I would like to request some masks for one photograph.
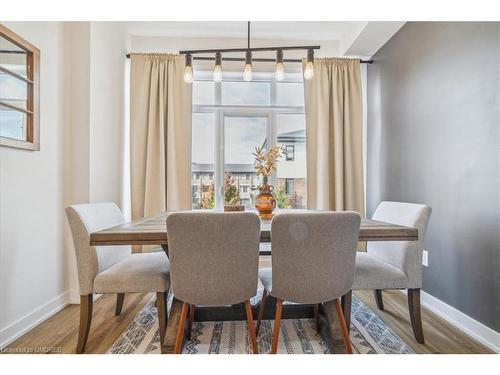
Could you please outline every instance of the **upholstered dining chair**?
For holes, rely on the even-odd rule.
[[[271,350],[272,355],[277,353],[279,332],[281,323],[282,305],[284,301],[317,305],[322,303],[325,309],[335,306],[335,312],[338,316],[345,346],[347,352],[352,354],[352,347],[340,303],[339,298],[351,290],[353,281],[355,260],[360,224],[360,214],[353,212],[318,212],[303,213],[284,213],[276,215],[271,222],[272,267],[260,270],[259,276],[264,288],[264,293],[258,314],[257,331],[261,324],[266,302],[269,295],[276,298],[276,308]]]
[[[230,305],[244,303],[253,352],[258,354],[250,298],[256,295],[258,283],[258,268],[260,233],[260,220],[256,214],[249,212],[175,212],[167,215],[167,223],[169,243],[169,254],[171,265],[171,286],[174,297],[182,302],[181,315],[173,353],[180,353],[188,309],[191,309],[189,327],[191,327],[194,316],[195,305],[214,306]]]
[[[90,233],[123,223],[124,219],[122,213],[114,203],[98,203],[73,205],[66,208],[66,212],[72,234],[76,256],[79,283],[80,301],[80,323],[76,353],[84,352],[91,324],[93,305],[93,294],[117,293],[117,299],[115,315],[119,315],[122,309],[125,293],[133,293],[156,292],[159,321],[159,331],[162,342],[165,335],[167,320],[167,296],[170,285],[170,267],[168,259],[164,252],[159,252],[131,254],[131,246],[90,246]]]
[[[374,290],[374,294],[377,305],[380,310],[384,310],[382,295],[382,289],[407,289],[408,302],[410,319],[415,339],[420,343],[424,344],[424,338],[421,319],[420,298],[420,289],[422,285],[422,257],[425,234],[432,208],[426,205],[397,202],[383,201],[378,206],[373,216],[373,220],[382,221],[405,226],[418,228],[418,241],[407,241],[367,242],[367,252],[358,252],[356,257],[355,274],[353,290],[364,289]]]

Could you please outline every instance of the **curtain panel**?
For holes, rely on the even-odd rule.
[[[191,209],[191,146],[192,86],[182,81],[185,63],[183,56],[167,54],[131,54],[130,117],[130,152],[131,174],[131,207],[132,219],[148,216],[156,215],[165,210],[180,210]]]
[[[364,201],[362,137],[362,99],[360,65],[359,60],[327,58],[314,59],[314,75],[312,79],[304,81],[305,93],[307,162],[307,204],[309,209],[330,210],[350,210],[358,212],[364,217],[365,212]]]

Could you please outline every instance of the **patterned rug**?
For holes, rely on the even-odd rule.
[[[415,352],[381,320],[378,316],[358,299],[353,295],[352,306],[351,330],[350,335],[354,352],[361,354],[410,354]],[[243,354],[252,352],[246,321],[227,321],[225,322],[194,322],[191,340],[184,343],[183,354]],[[160,354],[157,314],[154,298],[145,305],[125,331],[114,343],[107,353],[113,354]],[[285,319],[281,323],[278,353],[297,354],[330,354],[329,350],[321,336],[316,332],[314,319]],[[266,353],[270,352],[273,320],[264,320],[262,324],[258,338],[259,353]]]

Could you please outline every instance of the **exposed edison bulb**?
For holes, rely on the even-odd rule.
[[[193,71],[192,66],[188,66],[188,64],[185,68],[184,75],[184,81],[187,83],[191,84],[193,81]]]
[[[222,69],[221,65],[215,65],[213,73],[213,80],[216,82],[221,82],[222,80]]]
[[[308,80],[309,79],[311,79],[314,75],[314,66],[313,62],[307,62],[304,72],[304,78]]]
[[[245,64],[245,66],[243,76],[243,80],[249,82],[247,81],[252,81],[252,65],[250,64]]]
[[[283,81],[285,77],[284,67],[283,63],[277,63],[276,66],[275,75],[275,79],[278,81]]]

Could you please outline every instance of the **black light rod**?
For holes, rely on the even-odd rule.
[[[179,54],[193,54],[212,53],[221,52],[219,53],[238,52],[244,52],[249,51],[253,52],[266,51],[289,50],[299,50],[320,49],[322,46],[288,46],[286,47],[259,47],[253,48],[247,49],[249,48],[241,48],[219,49],[195,50],[187,50],[179,51]]]
[[[252,61],[257,62],[276,62],[276,59],[268,58],[253,58]],[[193,60],[209,61],[213,61],[216,59],[213,57],[198,57],[194,56]],[[287,63],[300,63],[304,60],[300,59],[284,59],[283,61]],[[227,58],[222,58],[223,61],[245,61],[245,58],[233,58],[225,57]],[[372,64],[374,60],[360,60],[360,63],[365,64]],[[130,59],[130,54],[127,54],[126,57]]]

